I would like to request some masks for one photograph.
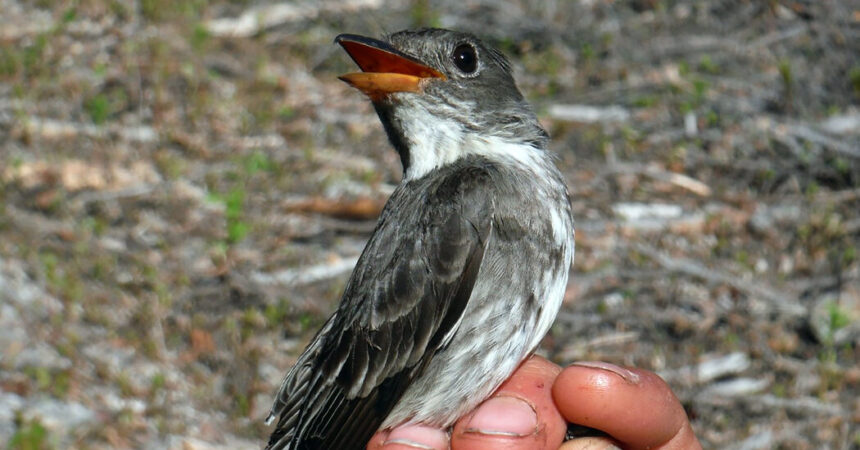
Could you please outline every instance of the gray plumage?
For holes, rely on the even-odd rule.
[[[375,431],[410,422],[446,427],[488,397],[536,347],[554,319],[563,297],[573,254],[573,222],[564,181],[545,149],[547,136],[515,85],[506,58],[471,35],[444,30],[403,31],[387,37],[384,43],[444,73],[447,79],[428,82],[421,93],[400,92],[373,103],[387,132],[404,165],[404,179],[389,199],[346,287],[341,303],[284,379],[269,419],[279,418],[267,448],[308,449],[362,449]],[[477,56],[477,67],[471,74],[460,71],[450,55],[460,45],[471,45]]]

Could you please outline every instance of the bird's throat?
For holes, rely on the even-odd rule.
[[[403,127],[397,123],[400,120],[394,117],[393,108],[390,104],[374,102],[374,107],[379,117],[387,136],[391,144],[400,157],[402,166],[403,173],[406,174],[409,169],[411,160],[410,158],[409,145],[405,135],[403,133]]]

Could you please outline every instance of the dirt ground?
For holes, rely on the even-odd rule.
[[[335,78],[355,67],[331,40],[342,31],[375,36],[413,26],[437,26],[472,31],[502,49],[513,61],[517,81],[553,138],[551,146],[570,186],[577,225],[576,260],[563,309],[540,351],[560,364],[589,358],[656,370],[676,390],[705,448],[860,449],[860,29],[860,2],[853,0],[747,0],[415,1],[351,0],[273,4],[255,1],[0,0],[0,448],[258,448],[270,430],[262,423],[282,375],[334,307],[384,201],[400,178],[400,167],[367,100]]]

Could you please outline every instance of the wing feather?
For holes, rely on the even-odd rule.
[[[267,448],[312,449],[363,449],[366,442],[377,429],[413,379],[421,374],[436,352],[445,346],[455,332],[468,303],[492,229],[493,195],[484,187],[491,173],[471,166],[441,179],[413,181],[397,189],[392,196],[348,283],[339,308],[310,344],[283,382],[270,417],[280,416]]]

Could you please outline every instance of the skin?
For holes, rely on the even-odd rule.
[[[474,411],[458,420],[450,435],[444,430],[423,426],[409,425],[376,434],[368,444],[367,449],[404,450],[427,449],[475,450],[494,449],[516,450],[595,449],[617,448],[630,449],[701,449],[683,408],[666,383],[652,372],[634,368],[625,368],[602,362],[581,362],[563,369],[543,358],[535,356],[526,361],[497,392]],[[612,438],[581,438],[563,442],[568,421],[604,431]]]

